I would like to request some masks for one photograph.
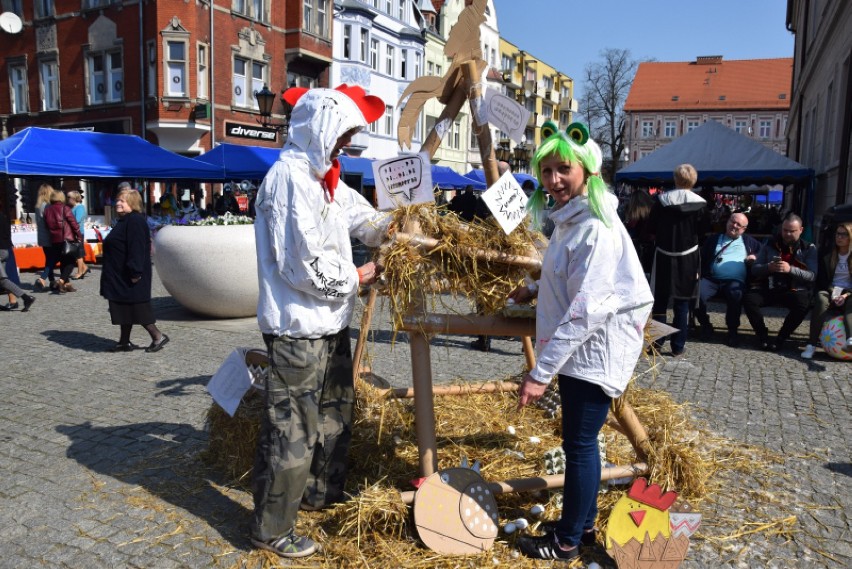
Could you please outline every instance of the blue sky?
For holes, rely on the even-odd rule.
[[[575,97],[582,98],[582,82],[586,65],[600,60],[600,52],[607,48],[629,49],[633,58],[639,60],[654,58],[659,61],[691,61],[700,55],[723,55],[726,60],[793,57],[794,36],[785,27],[787,0],[494,0],[500,34],[509,41],[575,79]]]

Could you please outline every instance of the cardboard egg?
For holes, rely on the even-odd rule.
[[[498,534],[498,522],[497,503],[488,485],[476,471],[468,468],[451,468],[436,472],[425,479],[415,494],[414,509],[414,519],[420,538],[427,547],[439,553],[450,554],[474,554],[489,550]]]

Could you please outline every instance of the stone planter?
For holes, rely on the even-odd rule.
[[[201,315],[217,318],[235,318],[256,316],[258,293],[257,266],[253,225],[219,225],[214,226],[165,226],[158,231],[154,240],[154,263],[161,282],[172,297],[189,310]]]

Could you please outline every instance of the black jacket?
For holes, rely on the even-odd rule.
[[[832,246],[827,254],[819,255],[818,262],[818,268],[815,283],[815,292],[822,291],[830,291],[836,269],[836,267],[831,267],[831,261],[832,251],[834,247]]]
[[[4,212],[0,211],[0,250],[11,249],[13,244],[11,236],[11,225],[9,219]]]
[[[129,303],[141,303],[150,301],[152,284],[151,243],[151,233],[144,215],[137,212],[132,212],[119,218],[115,226],[103,241],[103,259],[100,293],[107,300]],[[135,284],[130,281],[135,277],[142,277]]]

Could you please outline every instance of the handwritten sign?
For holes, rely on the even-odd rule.
[[[486,93],[486,103],[488,122],[509,135],[509,137],[517,143],[521,143],[523,139],[525,129],[530,117],[530,111],[513,99],[495,91],[491,90]]]
[[[207,384],[207,389],[217,404],[231,416],[233,416],[239,405],[243,396],[253,384],[251,374],[245,362],[246,349],[238,348],[229,355]]]
[[[526,207],[527,197],[510,171],[506,171],[499,180],[481,195],[482,199],[485,203],[506,234],[510,234],[523,220],[527,213]]]
[[[373,163],[373,167],[376,184],[376,191],[378,206],[381,211],[414,204],[431,202],[434,198],[432,191],[431,164],[428,153],[403,156]]]

